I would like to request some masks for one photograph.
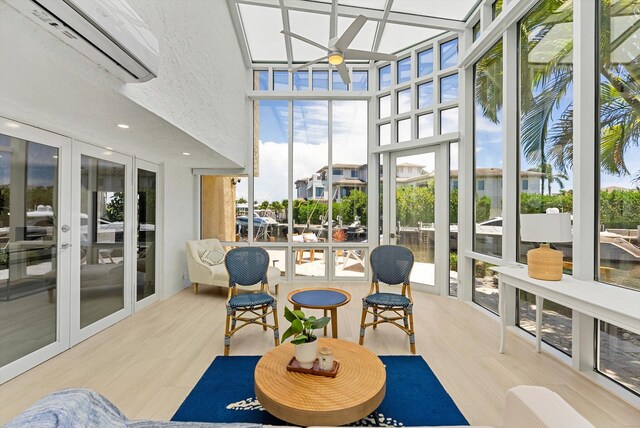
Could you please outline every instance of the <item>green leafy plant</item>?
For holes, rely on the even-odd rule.
[[[325,327],[330,322],[330,317],[324,317],[317,319],[314,316],[306,317],[304,313],[300,310],[296,310],[292,311],[286,307],[285,308],[284,318],[292,324],[285,332],[282,337],[283,342],[288,338],[292,336],[294,337],[291,343],[295,345],[312,342],[318,338],[313,333],[314,330]]]

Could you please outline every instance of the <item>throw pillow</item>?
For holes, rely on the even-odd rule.
[[[207,250],[202,253],[201,258],[202,262],[210,266],[218,265],[223,262],[225,256],[225,252],[220,249],[215,249],[213,250]]]

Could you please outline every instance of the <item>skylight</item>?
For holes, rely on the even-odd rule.
[[[239,36],[243,39],[241,45],[252,63],[303,63],[326,55],[326,51],[295,39],[286,37],[280,33],[284,28],[326,46],[330,37],[332,0],[230,0],[231,12],[236,23]],[[464,27],[464,21],[478,4],[480,0],[338,0],[337,13],[337,36],[341,35],[358,15],[364,15],[368,20],[349,48],[394,54],[446,31],[462,32]]]

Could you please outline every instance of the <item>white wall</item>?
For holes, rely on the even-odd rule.
[[[123,94],[173,124],[241,166],[247,165],[251,140],[250,128],[252,124],[246,93],[246,71],[226,1],[220,0],[191,0],[169,1],[147,0],[129,0],[130,4],[148,24],[160,43],[160,69],[158,77],[146,83],[128,84],[122,89]]]
[[[164,297],[169,296],[184,287],[183,274],[186,270],[184,241],[198,237],[198,204],[196,177],[191,174],[191,168],[236,168],[246,164],[250,153],[252,116],[246,93],[247,75],[226,3],[222,0],[129,0],[130,4],[148,23],[160,42],[160,77],[144,84],[126,84],[0,0],[0,115],[96,145],[113,147],[117,151],[163,165],[164,172],[164,215],[165,233],[162,263],[164,270]],[[125,132],[114,125],[123,121],[132,127]],[[183,151],[191,152],[191,156],[182,156]]]
[[[188,279],[184,279],[183,275],[187,270],[185,251],[185,240],[199,239],[199,202],[197,181],[198,177],[193,175],[190,168],[173,166],[165,163],[163,167],[164,175],[164,231],[163,281],[164,287],[163,298],[169,297],[184,288],[188,283]]]
[[[0,0],[0,114],[11,118],[100,145],[107,145],[138,153],[159,155],[200,168],[237,168],[246,164],[251,140],[251,117],[246,94],[247,75],[225,1],[174,1],[132,0],[131,4],[143,18],[147,19],[160,44],[160,77],[150,82],[126,84],[19,12],[4,1]],[[132,127],[125,132],[115,127],[116,123],[129,123]],[[181,159],[181,152],[191,152],[191,159]]]

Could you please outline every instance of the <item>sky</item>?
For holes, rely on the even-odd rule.
[[[265,200],[270,201],[288,199],[288,102],[279,100],[261,100],[259,108],[259,177],[255,177],[255,200],[259,203]],[[329,151],[328,149],[329,107],[328,101],[294,101],[293,106],[293,174],[291,182],[301,178],[307,178],[320,169],[328,164]],[[333,126],[333,163],[342,163],[365,164],[367,160],[368,107],[366,101],[333,101],[332,108]],[[239,184],[236,189],[238,197],[246,197],[248,187]]]

